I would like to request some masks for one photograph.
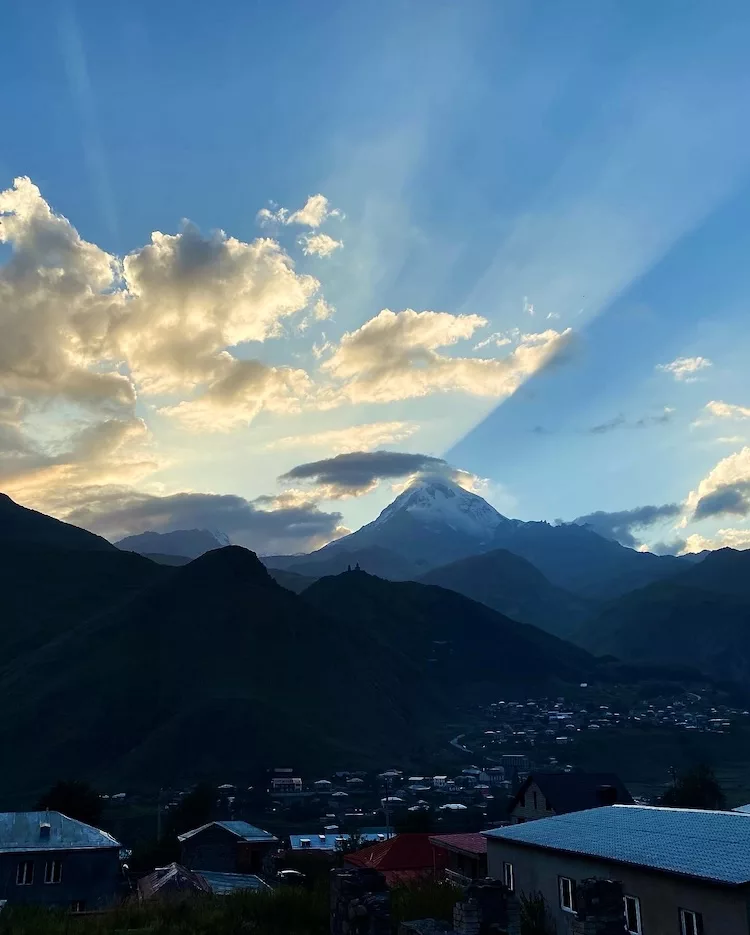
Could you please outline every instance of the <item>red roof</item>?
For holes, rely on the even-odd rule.
[[[397,835],[390,839],[346,855],[345,864],[349,866],[375,869],[387,876],[397,871],[399,876],[405,871],[433,871],[436,867],[442,869],[445,865],[445,855],[434,848],[428,833],[407,833]]]
[[[463,852],[475,856],[480,856],[487,853],[487,839],[482,833],[459,833],[455,834],[432,835],[429,840],[435,845],[445,847],[450,850]]]

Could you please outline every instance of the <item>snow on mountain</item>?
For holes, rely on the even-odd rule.
[[[370,526],[373,530],[385,524],[400,512],[406,512],[427,527],[446,527],[481,541],[491,538],[499,527],[512,525],[514,521],[507,519],[481,497],[442,477],[422,479],[403,492],[386,508]]]

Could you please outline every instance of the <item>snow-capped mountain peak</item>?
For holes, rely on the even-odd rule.
[[[497,511],[484,499],[443,477],[428,477],[421,479],[401,493],[379,516],[372,524],[371,528],[382,526],[397,513],[406,512],[425,526],[443,526],[481,540],[491,537],[497,528],[512,522]]]

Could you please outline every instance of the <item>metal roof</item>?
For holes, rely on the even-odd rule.
[[[246,843],[272,843],[278,841],[275,836],[244,821],[213,821],[177,836],[180,842],[187,840],[213,826],[218,826],[228,831]]]
[[[289,839],[292,850],[311,850],[334,851],[340,849],[343,843],[351,839],[348,834],[339,833],[327,834],[311,833],[307,834],[290,834]],[[361,842],[374,843],[386,839],[386,829],[381,832],[364,832],[358,837]],[[303,844],[303,840],[310,843]]]
[[[262,891],[271,889],[265,882],[255,875],[206,871],[200,870],[199,874],[206,882],[214,895],[223,895],[244,890]]]
[[[547,849],[652,869],[730,885],[750,883],[750,816],[742,813],[629,805],[613,805],[528,822],[484,832],[488,839]]]
[[[120,843],[108,833],[54,811],[35,811],[33,812],[12,812],[0,813],[0,853],[103,848],[121,848]],[[42,827],[45,823],[49,825],[49,832],[42,835]]]

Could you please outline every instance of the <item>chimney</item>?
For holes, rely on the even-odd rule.
[[[615,786],[611,785],[602,785],[597,788],[596,793],[596,797],[597,801],[600,806],[607,806],[616,804],[618,800],[618,792]]]

